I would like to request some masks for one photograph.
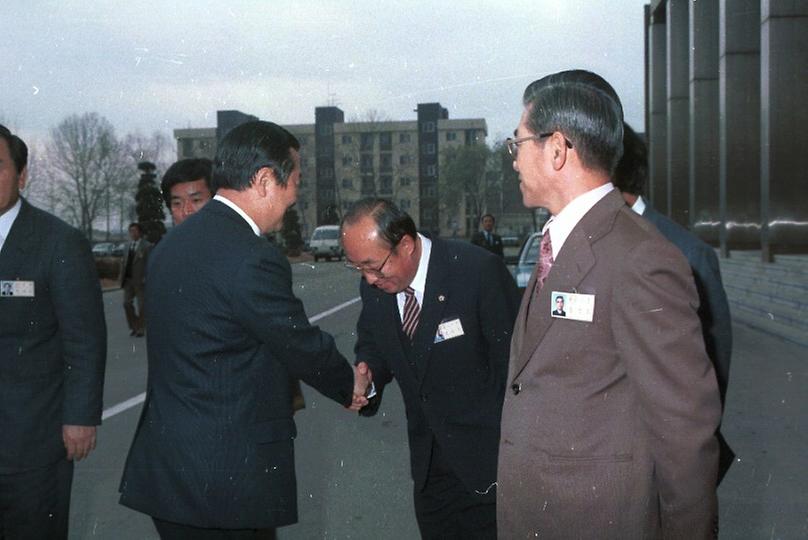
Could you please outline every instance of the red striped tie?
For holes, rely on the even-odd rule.
[[[418,323],[420,312],[420,308],[413,289],[408,286],[405,290],[405,299],[402,325],[404,333],[411,339],[412,339]]]
[[[541,289],[547,277],[554,262],[552,248],[549,228],[544,234],[541,241],[539,257],[537,263],[537,277],[535,290],[537,295]]]

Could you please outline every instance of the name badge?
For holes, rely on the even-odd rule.
[[[0,281],[0,297],[34,297],[34,281],[22,281],[18,280],[16,281]]]
[[[433,343],[439,343],[443,341],[464,335],[464,331],[460,319],[458,319],[442,322],[439,326]]]
[[[550,311],[552,317],[588,322],[593,322],[595,295],[587,294],[581,294],[557,291],[552,291]]]

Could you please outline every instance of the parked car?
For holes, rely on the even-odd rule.
[[[112,255],[115,256],[121,257],[126,253],[124,252],[128,249],[129,243],[130,242],[122,242],[117,244],[116,244],[112,251]]]
[[[503,236],[502,240],[504,260],[507,265],[512,265],[517,263],[521,245],[520,240],[518,236]]]
[[[516,266],[514,270],[514,278],[519,288],[523,289],[527,286],[538,259],[542,234],[540,233],[532,233],[525,241],[521,248]]]
[[[92,250],[94,257],[105,257],[112,256],[115,244],[108,242],[102,242],[93,246]]]
[[[324,258],[329,261],[333,258],[340,260],[343,255],[342,249],[339,240],[339,226],[335,225],[318,226],[314,231],[309,244],[309,248],[314,257],[316,263],[320,258]]]

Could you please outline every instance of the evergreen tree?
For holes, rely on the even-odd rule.
[[[163,201],[161,193],[155,182],[155,165],[147,161],[138,163],[138,168],[141,172],[136,198],[136,213],[145,238],[152,243],[157,243],[166,231],[163,221],[165,217],[163,209]]]
[[[299,256],[303,245],[300,227],[299,216],[295,209],[290,208],[284,213],[281,234],[285,246],[286,254],[292,256]]]

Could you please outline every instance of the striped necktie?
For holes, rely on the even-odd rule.
[[[553,255],[552,246],[549,229],[544,232],[540,245],[539,257],[537,263],[537,272],[536,289],[535,289],[537,296],[547,277],[554,262]]]
[[[419,320],[420,310],[417,299],[412,288],[408,286],[405,290],[405,299],[402,325],[404,333],[412,340],[415,331]]]

